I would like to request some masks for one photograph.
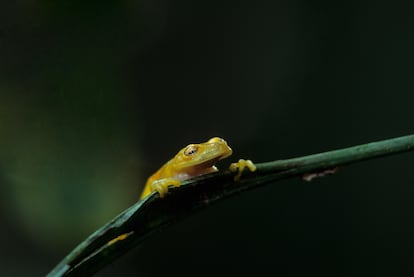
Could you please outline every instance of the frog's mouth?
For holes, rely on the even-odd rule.
[[[222,157],[220,156],[213,158],[205,161],[205,162],[200,163],[196,165],[194,165],[194,168],[198,169],[201,168],[208,168],[214,166],[216,162],[222,159]]]
[[[193,168],[197,170],[199,169],[203,169],[213,167],[216,163],[216,162],[225,158],[231,155],[231,153],[227,154],[224,154],[216,156],[218,157],[211,158],[203,162],[199,163],[195,165],[193,165]]]

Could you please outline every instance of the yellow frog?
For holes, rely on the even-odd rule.
[[[218,137],[214,137],[206,142],[198,144],[191,144],[182,149],[170,160],[162,166],[159,170],[149,177],[140,198],[142,199],[149,195],[152,191],[157,191],[162,199],[168,191],[168,186],[180,186],[182,181],[198,176],[218,171],[214,163],[231,155],[233,150],[227,145],[226,141]],[[235,182],[239,180],[244,169],[247,168],[252,172],[256,170],[256,167],[251,160],[240,159],[237,163],[232,163],[229,168],[230,171],[237,172],[234,178]],[[125,239],[134,232],[122,234],[107,243],[108,246]]]
[[[190,179],[194,177],[218,171],[218,169],[213,165],[220,160],[230,156],[232,154],[232,150],[228,145],[224,139],[218,137],[214,137],[206,142],[198,144],[190,144],[181,150],[170,160],[162,166],[159,170],[149,177],[140,198],[143,199],[153,191],[157,191],[162,199],[168,191],[168,186],[180,186],[182,181]],[[240,159],[237,163],[232,163],[229,169],[233,172],[238,172],[235,177],[236,182],[240,177],[242,172],[246,167],[251,171],[255,171],[256,169],[255,165],[249,160]]]

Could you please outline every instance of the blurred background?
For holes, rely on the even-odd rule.
[[[357,1],[234,1],[214,2],[146,0],[138,1],[22,1],[0,3],[0,221],[0,276],[43,276],[93,231],[136,202],[147,177],[188,143],[204,141],[213,136],[224,137],[234,150],[233,157],[218,164],[222,168],[240,157],[261,162],[310,154],[413,133],[414,45],[412,9],[405,2]],[[413,154],[409,153],[353,165],[328,178],[322,178],[306,183],[298,179],[275,183],[224,201],[193,215],[154,235],[141,245],[97,274],[101,276],[163,276],[170,274],[205,276],[231,274],[244,276],[268,272],[284,276],[308,275],[345,276],[395,276],[413,273],[414,247]]]

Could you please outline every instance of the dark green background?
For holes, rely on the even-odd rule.
[[[316,1],[43,1],[19,1],[0,5],[0,236],[0,276],[43,276],[78,243],[97,228],[136,201],[147,177],[187,143],[204,141],[217,135],[226,139],[235,151],[232,158],[220,164],[222,168],[241,157],[260,162],[309,154],[412,133],[413,129],[414,54],[413,17],[409,2],[350,1],[346,2]],[[334,176],[305,183],[298,179],[279,182],[225,201],[192,216],[153,236],[142,245],[100,272],[97,276],[193,276],[256,275],[398,276],[413,273],[414,249],[413,154],[405,154],[350,166]]]

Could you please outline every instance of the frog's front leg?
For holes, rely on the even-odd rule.
[[[151,192],[156,191],[159,193],[161,199],[162,198],[163,198],[168,191],[168,186],[172,185],[173,186],[178,187],[182,184],[181,183],[179,180],[171,178],[165,178],[157,180],[153,181],[150,185],[150,188]]]
[[[234,177],[234,181],[239,181],[243,171],[246,168],[253,172],[256,170],[256,166],[254,164],[251,160],[248,160],[240,159],[238,162],[230,164],[229,170],[232,172],[237,172],[237,173]]]

